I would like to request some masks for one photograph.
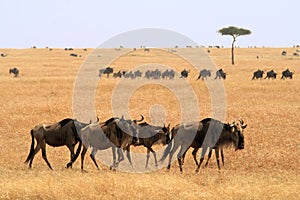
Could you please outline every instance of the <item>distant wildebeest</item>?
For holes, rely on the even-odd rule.
[[[189,71],[188,72],[185,68],[182,72],[181,70],[181,77],[179,78],[185,78],[186,79],[188,77]]]
[[[114,71],[113,68],[109,67],[108,67],[104,69],[100,69],[99,71],[99,75],[98,75],[101,79],[102,74],[107,74],[107,78],[109,78],[109,75],[114,73],[112,72]]]
[[[159,126],[155,126],[151,125],[146,122],[138,124],[139,140],[139,142],[135,145],[133,146],[141,146],[141,145],[147,148],[147,152],[146,163],[145,167],[148,168],[148,164],[150,156],[150,152],[152,152],[155,161],[155,165],[158,166],[157,162],[156,153],[151,147],[155,144],[160,144],[165,145],[169,143],[170,141],[170,123],[166,128],[165,124],[163,127]]]
[[[262,79],[264,72],[265,71],[259,69],[253,73],[253,75],[252,80],[257,79]]]
[[[73,50],[73,48],[66,48],[63,50],[68,51],[68,50],[71,51]]]
[[[289,78],[292,79],[293,78],[293,74],[295,74],[288,69],[286,69],[286,70],[282,72],[282,76],[281,79]]]
[[[57,123],[51,124],[44,124],[35,126],[31,131],[31,137],[32,139],[30,151],[25,163],[29,163],[29,168],[31,168],[34,157],[39,150],[42,149],[42,156],[45,161],[50,169],[53,170],[47,158],[46,153],[46,144],[51,145],[49,146],[57,147],[66,145],[70,151],[71,157],[71,161],[67,164],[67,168],[72,167],[72,165],[76,160],[80,152],[82,142],[78,132],[77,131],[76,126],[78,129],[82,128],[88,124],[81,123],[73,119],[67,118]],[[75,146],[79,141],[79,145],[77,149],[76,154],[74,154],[74,150]],[[38,141],[36,146],[34,149],[34,140]]]
[[[112,148],[113,159],[113,163],[110,168],[112,169],[116,169],[119,163],[124,159],[123,155],[122,150],[127,150],[126,155],[128,160],[132,166],[132,163],[130,153],[130,145],[134,145],[138,143],[137,122],[141,122],[144,118],[143,115],[141,120],[126,120],[122,117],[123,118],[112,118],[102,123],[98,124],[93,124],[86,127],[81,130],[81,135],[84,146],[81,155],[81,168],[83,168],[84,157],[88,148],[91,147],[92,149],[90,156],[97,168],[99,168],[97,163],[95,159],[95,156],[98,150],[102,150]],[[118,151],[118,161],[116,161],[116,151]]]
[[[272,70],[267,72],[267,74],[265,78],[265,79],[269,78],[267,79],[273,78],[271,79],[276,79],[277,74],[272,68]]]
[[[145,53],[146,52],[150,52],[150,49],[148,48],[144,48]]]
[[[288,55],[287,54],[287,52],[286,51],[282,51],[281,55],[284,56]]]
[[[134,78],[141,78],[142,76],[142,72],[139,70],[138,70],[134,72]]]
[[[74,57],[78,57],[78,55],[74,53],[71,53],[70,56]]]
[[[6,57],[7,55],[8,54],[1,53],[0,56],[2,57]]]
[[[169,70],[168,69],[162,73],[162,77],[163,79],[167,79],[167,78],[172,80],[173,78],[174,80],[175,75],[175,71],[173,69]]]
[[[14,77],[18,77],[19,73],[19,69],[15,67],[16,68],[10,68],[9,71],[10,75],[11,73],[14,74]]]
[[[215,79],[218,79],[216,78],[220,79],[224,79],[225,81],[226,77],[226,73],[222,70],[224,69],[218,69],[220,70],[216,71],[216,75]]]
[[[294,56],[298,57],[300,55],[298,53],[294,52],[293,55]]]
[[[230,124],[228,123],[226,124],[214,119],[210,118],[206,118],[198,122],[193,122],[176,125],[172,130],[172,143],[170,143],[164,152],[163,156],[160,161],[163,161],[169,153],[169,158],[168,169],[170,169],[172,157],[180,145],[181,148],[177,156],[180,169],[182,173],[182,165],[184,161],[184,157],[187,151],[191,147],[197,149],[202,148],[200,159],[196,171],[198,172],[201,165],[204,159],[205,154],[208,148],[210,151],[215,148],[216,157],[219,169],[220,169],[219,160],[219,149],[228,146],[233,145],[236,150],[240,149],[244,149],[244,140],[243,129],[245,129],[247,125],[241,120],[238,124],[234,123]],[[195,158],[196,154],[193,154],[195,162],[197,159]]]
[[[208,79],[206,78],[211,76],[211,70],[204,69],[200,71],[199,74],[199,75],[197,79],[198,81],[201,77],[203,79],[201,80]]]
[[[116,78],[121,78],[123,74],[122,75],[121,71],[117,71],[119,72],[113,74],[113,77]]]

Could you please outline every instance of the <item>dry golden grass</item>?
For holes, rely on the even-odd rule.
[[[244,49],[236,49],[236,66],[230,66],[230,49],[211,49],[210,55],[217,66],[223,68],[229,75],[224,83],[227,103],[226,120],[231,121],[241,117],[248,123],[245,133],[245,150],[235,152],[231,149],[225,150],[225,165],[219,173],[213,156],[208,168],[202,169],[199,174],[194,174],[195,166],[189,151],[184,166],[184,173],[180,174],[177,163],[173,163],[170,173],[165,169],[143,174],[136,174],[110,171],[107,167],[102,165],[102,170],[96,170],[90,159],[86,157],[85,166],[88,172],[81,172],[78,159],[71,170],[64,169],[70,155],[66,148],[54,148],[47,146],[47,156],[55,171],[50,171],[39,153],[35,158],[32,170],[28,170],[24,162],[28,153],[31,141],[29,132],[35,124],[55,122],[67,117],[72,117],[72,95],[75,78],[81,64],[91,50],[74,49],[75,53],[81,54],[82,58],[69,57],[70,52],[59,49],[0,49],[9,56],[0,59],[0,102],[1,108],[0,119],[0,199],[148,199],[299,199],[300,193],[300,137],[299,133],[300,127],[300,80],[299,75],[300,59],[293,57],[281,58],[281,51],[286,50],[290,54],[296,50],[292,48],[276,48]],[[121,70],[149,62],[165,64],[180,71],[184,68],[191,69],[192,73],[189,82],[192,86],[198,99],[202,118],[211,115],[210,98],[205,82],[195,80],[198,75],[186,61],[161,50],[151,50],[150,54],[140,51],[119,58],[111,66]],[[180,122],[181,111],[178,109],[179,103],[173,93],[160,86],[145,86],[136,90],[129,101],[130,115],[135,119],[141,114],[145,115],[147,122],[151,119],[149,109],[156,104],[162,105],[167,113],[167,121],[174,125]],[[102,121],[112,116],[110,95],[117,81],[103,77],[99,83],[96,95],[96,106],[97,114]],[[259,68],[267,70],[273,69],[279,73],[287,68],[295,72],[294,80],[273,80],[251,81],[252,73]],[[19,67],[21,76],[15,79],[7,73],[10,67]],[[150,161],[153,168],[153,157]]]

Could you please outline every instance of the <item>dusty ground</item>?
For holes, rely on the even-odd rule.
[[[299,133],[300,127],[300,80],[299,76],[300,58],[291,56],[296,48],[262,48],[244,49],[236,49],[236,66],[230,66],[230,49],[211,49],[210,56],[218,68],[222,68],[229,74],[224,83],[226,94],[226,114],[225,121],[232,121],[241,117],[249,124],[245,131],[245,150],[235,152],[231,149],[225,149],[225,165],[219,173],[213,156],[208,168],[202,168],[199,174],[194,173],[195,167],[189,151],[184,167],[184,174],[180,173],[177,165],[174,161],[170,172],[164,168],[151,173],[137,174],[110,171],[104,164],[101,170],[96,170],[90,159],[86,158],[85,167],[88,172],[81,172],[79,160],[75,163],[73,169],[64,168],[70,156],[66,147],[58,148],[47,147],[48,158],[54,169],[50,171],[39,153],[35,158],[32,171],[24,163],[30,148],[30,131],[36,124],[55,122],[67,117],[72,117],[72,95],[75,78],[80,66],[91,50],[75,49],[74,53],[81,54],[81,58],[69,57],[70,52],[62,49],[0,49],[0,53],[6,53],[7,57],[0,57],[0,103],[1,107],[0,118],[0,198],[9,199],[155,199],[299,199],[300,193],[300,137]],[[211,116],[211,106],[209,92],[205,82],[195,80],[198,75],[191,65],[182,59],[161,50],[151,50],[150,53],[140,50],[120,58],[111,65],[117,70],[130,69],[130,67],[149,62],[170,66],[179,72],[184,68],[190,69],[191,73],[188,81],[195,93],[199,102],[200,118]],[[151,120],[151,110],[157,104],[164,108],[167,121],[173,126],[180,122],[181,111],[179,109],[180,104],[173,93],[164,87],[156,85],[147,85],[134,92],[128,104],[130,116],[137,119],[142,113],[147,121]],[[110,96],[118,80],[104,77],[99,82],[96,94],[96,113],[102,121],[112,116]],[[294,80],[265,80],[251,81],[252,73],[259,68],[266,70],[274,69],[281,77],[281,72],[287,68],[295,72]],[[19,67],[20,74],[19,78],[13,78],[7,71],[13,67]],[[281,56],[282,49],[289,53],[285,58]],[[153,157],[150,162],[153,168]]]

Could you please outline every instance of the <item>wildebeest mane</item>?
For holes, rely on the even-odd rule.
[[[65,118],[67,119],[64,119],[59,122],[58,122],[61,127],[65,126],[65,125],[71,121],[73,120],[69,118]]]

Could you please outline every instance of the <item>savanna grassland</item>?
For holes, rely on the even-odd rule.
[[[230,49],[210,49],[210,55],[217,68],[221,68],[228,73],[227,79],[223,82],[226,94],[226,114],[225,121],[231,122],[242,117],[248,126],[245,130],[245,149],[240,151],[225,149],[225,166],[218,172],[214,156],[207,168],[201,168],[200,173],[195,173],[195,165],[189,150],[184,166],[184,173],[180,173],[176,161],[169,172],[165,168],[148,173],[129,173],[118,171],[110,171],[107,166],[101,165],[102,170],[98,170],[87,156],[85,162],[86,172],[81,172],[79,158],[71,169],[64,168],[69,159],[69,153],[66,147],[55,148],[47,146],[47,156],[54,170],[49,170],[40,153],[36,155],[31,171],[24,163],[29,151],[31,141],[30,131],[36,124],[56,122],[68,117],[73,117],[72,108],[72,95],[77,73],[84,60],[92,50],[76,49],[72,52],[61,49],[41,49],[0,49],[0,52],[8,55],[0,58],[0,191],[0,199],[299,199],[300,195],[300,82],[299,74],[300,58],[291,55],[297,48],[239,48],[235,49],[236,65],[231,66]],[[209,94],[205,81],[197,80],[198,73],[189,63],[179,57],[162,50],[156,49],[146,52],[139,50],[125,55],[114,61],[111,65],[116,70],[127,70],[135,66],[147,63],[160,63],[171,67],[179,72],[185,68],[191,71],[187,81],[192,87],[199,102],[200,118],[210,117],[212,112]],[[147,122],[156,114],[150,111],[157,105],[164,108],[166,119],[173,126],[181,122],[180,103],[174,94],[166,88],[159,85],[147,85],[140,88],[133,93],[128,104],[129,113],[132,118],[139,118],[140,113],[144,115]],[[99,82],[96,93],[96,112],[101,122],[112,117],[111,104],[111,94],[119,80],[103,76]],[[275,70],[278,74],[277,80],[251,80],[253,72],[258,69]],[[280,80],[281,72],[287,68],[296,73],[292,80]],[[18,67],[20,71],[19,77],[15,78],[7,72],[13,67]],[[76,58],[68,55],[73,52],[82,56]],[[285,57],[280,56],[283,49],[289,54]],[[150,161],[151,168],[155,169],[152,155]]]

